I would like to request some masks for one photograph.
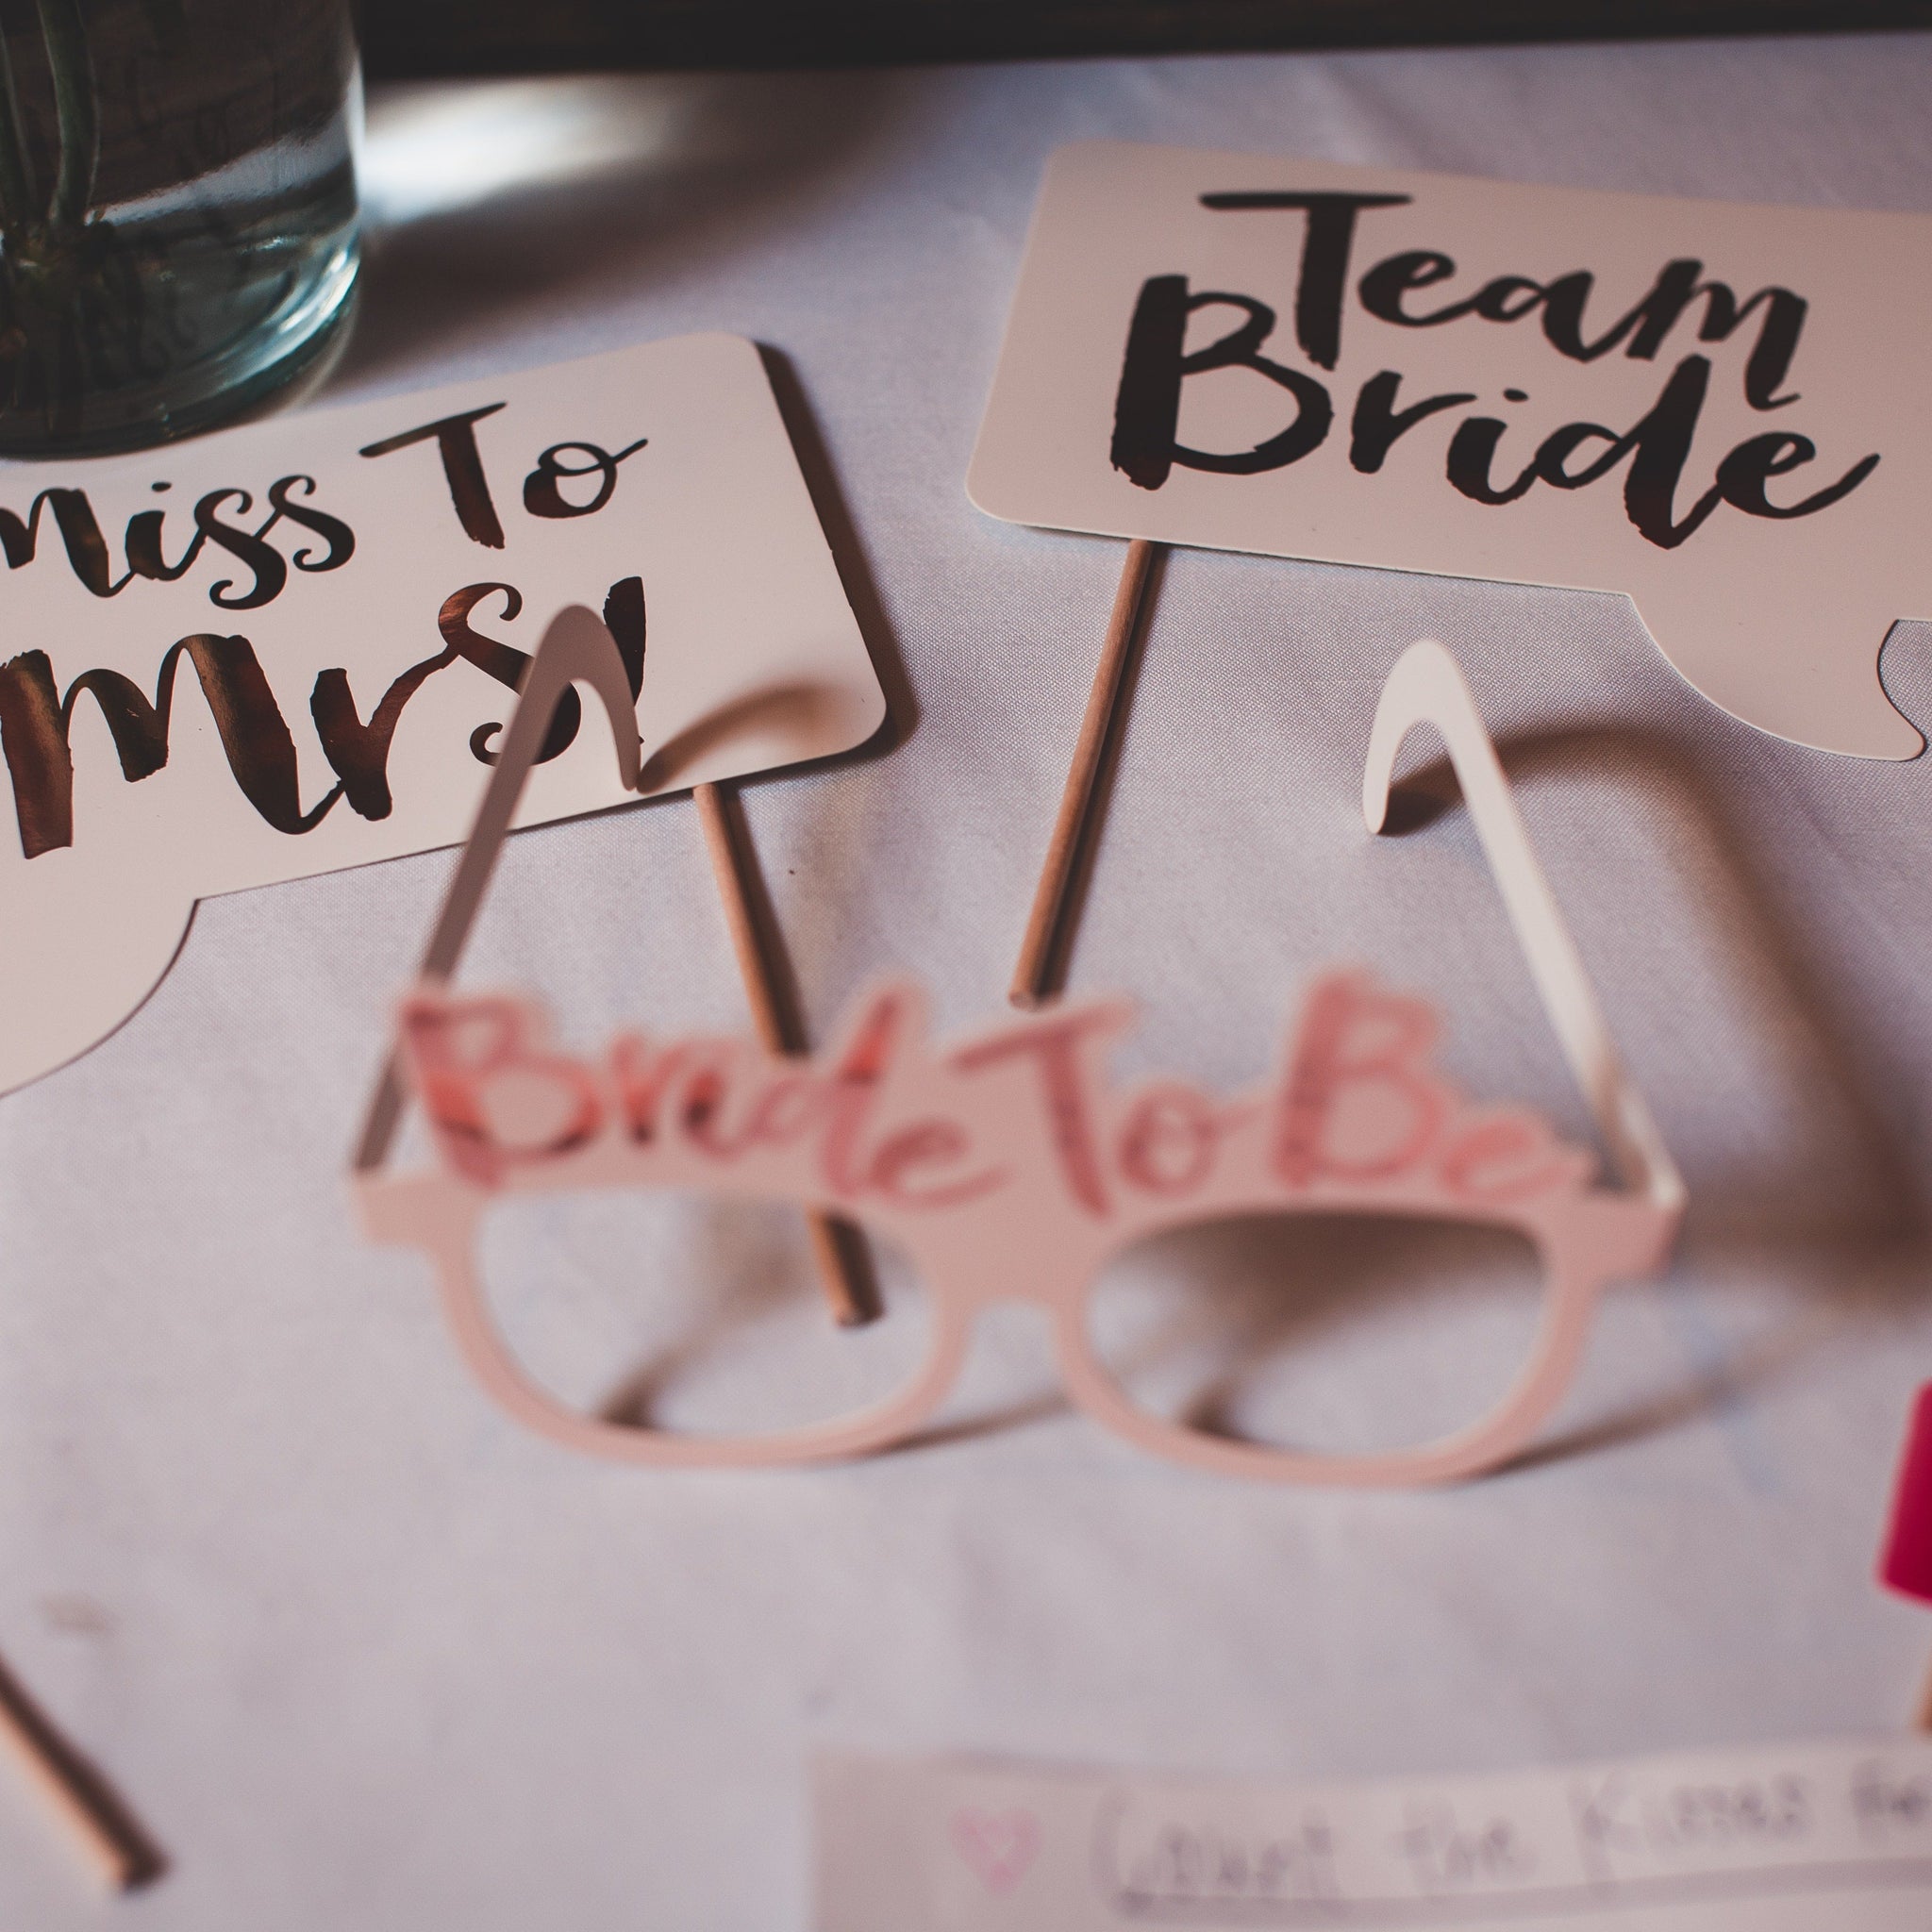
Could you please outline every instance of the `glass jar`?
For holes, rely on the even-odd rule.
[[[0,0],[0,456],[78,454],[139,447],[190,433],[246,408],[314,363],[346,317],[358,266],[354,155],[360,124],[360,73],[344,0]]]

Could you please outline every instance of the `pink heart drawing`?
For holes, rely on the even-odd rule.
[[[1000,1895],[1013,1890],[1039,1851],[1041,1833],[1036,1818],[1029,1812],[1019,1809],[991,1814],[970,1807],[956,1812],[951,1822],[952,1840],[960,1857],[992,1892]]]

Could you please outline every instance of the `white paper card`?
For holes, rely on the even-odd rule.
[[[1932,489],[1932,217],[1760,207],[1557,189],[1257,156],[1097,142],[1062,150],[1051,160],[968,485],[974,503],[997,517],[1041,525],[1363,565],[1627,592],[1666,658],[1704,694],[1753,725],[1809,746],[1878,758],[1913,757],[1924,741],[1883,694],[1876,661],[1894,620],[1932,617],[1932,548],[1924,532]]]
[[[640,723],[651,790],[667,791],[851,750],[883,722],[884,699],[753,343],[707,334],[341,409],[298,415],[133,457],[56,466],[1,465],[0,745],[10,785],[0,809],[0,1090],[32,1078],[89,1047],[135,1009],[171,961],[197,898],[444,845],[465,836],[520,670],[551,615],[570,602],[604,610],[641,690]],[[587,713],[573,741],[533,774],[517,823],[535,824],[622,802],[608,734]]]
[[[1656,1757],[1501,1776],[1340,1784],[1193,1779],[1013,1768],[971,1761],[828,1756],[815,1766],[816,1932],[1078,1932],[1148,1924],[1207,1928],[1457,1927],[1459,1931],[1815,1932],[1921,1932],[1932,1920],[1932,1740],[1895,1739]]]

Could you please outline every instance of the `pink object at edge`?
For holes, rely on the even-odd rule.
[[[1897,1473],[1890,1519],[1879,1570],[1879,1579],[1891,1589],[1923,1601],[1932,1602],[1932,1382],[1918,1391]]]

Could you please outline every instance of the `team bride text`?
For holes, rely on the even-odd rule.
[[[1334,373],[1341,355],[1358,229],[1370,236],[1376,211],[1412,203],[1409,194],[1273,191],[1201,193],[1199,206],[1227,219],[1274,220],[1285,249],[1300,248],[1291,339],[1310,368],[1278,359],[1287,344],[1274,308],[1247,293],[1192,289],[1184,275],[1158,275],[1143,280],[1132,313],[1114,409],[1111,465],[1142,490],[1158,491],[1175,467],[1240,476],[1284,469],[1324,446],[1337,427],[1338,399],[1317,372]],[[1679,357],[1650,408],[1625,427],[1574,420],[1546,433],[1524,458],[1504,459],[1509,421],[1478,408],[1464,414],[1448,439],[1444,479],[1462,497],[1491,508],[1515,503],[1539,486],[1573,492],[1624,469],[1624,511],[1648,542],[1668,550],[1685,543],[1722,505],[1758,519],[1807,518],[1846,498],[1881,460],[1872,452],[1807,493],[1773,483],[1813,463],[1819,453],[1813,439],[1787,426],[1742,438],[1717,461],[1711,480],[1685,504],[1678,497],[1713,377],[1711,357],[1696,351]],[[1562,358],[1587,365],[1612,353],[1653,362],[1672,341],[1723,344],[1744,329],[1752,341],[1742,375],[1742,398],[1754,412],[1778,411],[1801,399],[1787,386],[1809,305],[1793,290],[1769,285],[1743,298],[1690,257],[1667,260],[1630,307],[1603,316],[1595,274],[1580,269],[1544,281],[1511,273],[1451,291],[1459,266],[1446,252],[1407,248],[1374,262],[1354,284],[1355,303],[1364,314],[1403,330],[1431,330],[1466,322],[1536,327]],[[1189,378],[1229,368],[1253,372],[1292,401],[1293,416],[1245,449],[1207,452],[1177,440],[1183,395]],[[1474,390],[1410,394],[1400,371],[1382,370],[1360,383],[1347,415],[1347,462],[1357,474],[1374,475],[1404,454],[1396,446],[1429,418],[1480,402]],[[1201,310],[1236,311],[1235,324],[1203,347],[1186,348],[1191,318]],[[1507,387],[1501,399],[1514,406],[1530,400],[1525,389]],[[1280,408],[1269,404],[1256,417],[1279,425]]]

